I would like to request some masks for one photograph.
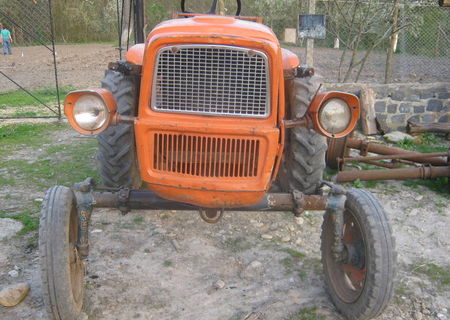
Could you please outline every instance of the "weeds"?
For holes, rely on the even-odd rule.
[[[300,310],[296,313],[288,317],[287,320],[320,320],[324,319],[324,317],[320,315],[317,314],[317,307],[309,307]]]
[[[225,242],[225,244],[229,250],[235,253],[240,252],[247,250],[251,248],[251,244],[243,237],[239,237],[235,238],[227,239]]]
[[[421,274],[426,276],[432,281],[436,283],[441,286],[446,286],[450,285],[450,266],[441,267],[433,263],[427,262],[421,263],[419,262],[412,266],[412,272],[417,274]]]
[[[165,260],[163,263],[163,264],[165,267],[169,267],[173,265],[173,262],[169,260]]]

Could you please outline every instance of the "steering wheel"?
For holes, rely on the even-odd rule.
[[[217,4],[217,0],[213,0],[210,8],[207,14],[216,14]],[[182,13],[195,13],[191,11],[185,9],[185,0],[181,0],[181,7]],[[235,15],[235,16],[239,16],[241,11],[241,0],[236,0],[237,4],[237,9]]]

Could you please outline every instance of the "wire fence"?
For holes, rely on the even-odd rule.
[[[314,60],[316,69],[330,82],[385,82],[387,51],[391,44],[390,38],[393,27],[395,0],[315,0],[316,14],[324,14],[326,18],[326,38],[322,40],[315,40]],[[450,67],[450,8],[439,7],[436,0],[399,0],[398,31],[395,42],[395,50],[392,63],[392,82],[441,82],[449,81]],[[285,28],[298,28],[298,15],[308,13],[307,1],[289,0],[242,0],[242,15],[263,17],[263,23],[272,28],[280,40],[284,40]],[[170,17],[170,12],[179,10],[179,0],[148,0],[146,6],[147,33],[158,23]],[[211,2],[210,0],[185,0],[189,10],[200,12],[205,12]],[[300,56],[305,61],[305,40],[300,39],[295,43],[282,43]],[[236,7],[236,0],[223,0],[223,14],[233,15]]]
[[[327,35],[325,39],[315,41],[318,52],[319,64],[321,58],[320,49],[332,49],[329,54],[335,53],[335,59],[339,60],[338,71],[331,80],[340,82],[359,81],[370,81],[383,82],[385,73],[386,57],[387,50],[392,44],[394,51],[392,70],[393,75],[392,82],[430,82],[447,81],[450,73],[450,9],[437,6],[437,2],[422,2],[400,1],[398,7],[398,19],[394,23],[395,7],[394,1],[349,1],[323,0],[316,3],[316,13],[325,14],[327,18]],[[393,32],[394,40],[390,41]]]
[[[0,63],[0,84],[0,88],[9,88],[13,85],[17,90],[16,92],[0,93],[0,110],[0,119],[33,118],[61,118],[61,114],[54,34],[51,0],[0,0],[0,24],[10,30],[13,41],[13,53],[11,57],[5,56]],[[26,46],[38,46],[42,47],[42,52],[33,51],[33,55],[40,54],[46,55],[48,59],[45,70],[38,71],[48,73],[54,78],[55,86],[37,92],[26,86],[24,79],[19,79],[17,69],[21,63],[21,59],[30,59]],[[8,104],[10,99],[22,101],[13,107]],[[16,50],[15,45],[20,45],[21,50]]]

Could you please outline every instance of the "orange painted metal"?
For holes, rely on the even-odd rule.
[[[300,64],[300,60],[296,54],[289,50],[284,48],[282,48],[282,49],[283,68],[285,72],[289,70],[297,68]]]
[[[229,208],[255,205],[261,201],[270,186],[271,179],[277,168],[283,151],[283,144],[284,92],[283,69],[281,50],[278,40],[271,30],[263,25],[230,17],[207,15],[196,15],[196,17],[166,21],[157,26],[148,36],[143,68],[140,94],[138,119],[135,123],[135,132],[141,176],[147,187],[163,198],[211,208]],[[156,55],[160,48],[170,45],[183,45],[181,44],[216,45],[227,45],[259,50],[267,54],[270,73],[270,99],[271,113],[265,118],[222,117],[206,115],[158,112],[151,109],[153,73],[156,68]],[[258,168],[254,175],[223,175],[211,174],[219,165],[228,168]],[[245,146],[251,141],[258,140],[258,156],[253,158],[254,164],[250,164],[246,154],[253,154]],[[217,143],[233,144],[242,141],[243,146],[217,146]],[[180,166],[201,168],[189,171]],[[192,145],[194,140],[205,145]],[[191,145],[187,145],[190,138]],[[158,139],[167,139],[162,142]],[[210,170],[206,175],[205,170]]]
[[[209,14],[191,13],[173,13],[172,16],[173,19],[184,18],[186,18],[198,16],[206,16]],[[263,20],[262,17],[242,16],[225,16],[228,17],[233,17],[233,18],[247,21],[251,21],[256,22],[262,24]]]
[[[136,65],[143,65],[143,61],[145,49],[145,44],[140,43],[140,44],[133,45],[127,52],[126,55],[126,61],[127,61]]]
[[[69,93],[66,97],[64,104],[64,112],[71,126],[77,131],[83,134],[88,135],[95,135],[100,133],[107,129],[114,121],[116,117],[116,113],[117,107],[116,102],[111,92],[105,89],[99,88],[97,89],[90,89],[73,91]],[[97,96],[102,99],[106,106],[108,111],[108,118],[106,122],[99,129],[91,131],[83,129],[77,124],[74,118],[73,109],[76,102],[80,97],[85,95],[93,95]]]
[[[345,136],[351,133],[355,127],[360,115],[360,106],[359,99],[355,95],[347,93],[335,91],[320,93],[316,95],[311,103],[307,113],[311,118],[314,128],[320,133],[325,136],[332,138],[340,138]],[[351,112],[351,119],[349,124],[347,128],[343,131],[339,133],[335,134],[326,131],[321,125],[319,119],[319,115],[321,107],[329,100],[335,98],[341,99],[345,101],[349,107]]]

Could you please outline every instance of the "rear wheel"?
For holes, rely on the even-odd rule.
[[[316,192],[321,182],[325,166],[325,155],[327,148],[326,138],[315,131],[304,127],[298,127],[290,129],[290,134],[286,143],[286,149],[282,165],[280,169],[280,174],[276,183],[284,191],[298,190],[306,194],[312,194]],[[316,75],[312,77],[298,78],[294,82],[295,97],[291,104],[289,117],[293,119],[302,117],[306,111],[316,92],[319,86],[319,79]]]
[[[105,186],[112,187],[118,187],[123,186],[137,189],[140,185],[140,179],[136,156],[133,124],[126,123],[122,123],[115,126],[112,126],[97,136],[99,148],[97,157],[100,165],[100,175]],[[104,78],[102,81],[102,87],[108,89],[113,95],[116,101],[119,115],[134,116],[136,112],[137,96],[137,87],[135,77],[126,75],[116,71],[107,70]]]
[[[380,314],[386,307],[392,296],[395,273],[396,256],[392,231],[386,214],[379,202],[372,194],[364,190],[352,189],[347,192],[347,199],[345,204],[344,221],[342,232],[345,253],[340,261],[333,256],[334,228],[334,223],[329,213],[325,214],[322,230],[322,241],[321,250],[326,284],[332,300],[338,310],[348,319],[370,319]]]
[[[49,317],[54,320],[76,320],[81,312],[83,302],[84,284],[84,276],[85,272],[84,263],[81,259],[76,246],[78,238],[78,217],[76,205],[73,193],[68,187],[56,186],[48,190],[44,200],[41,214],[39,234],[39,247],[42,283],[43,294],[45,303]]]

